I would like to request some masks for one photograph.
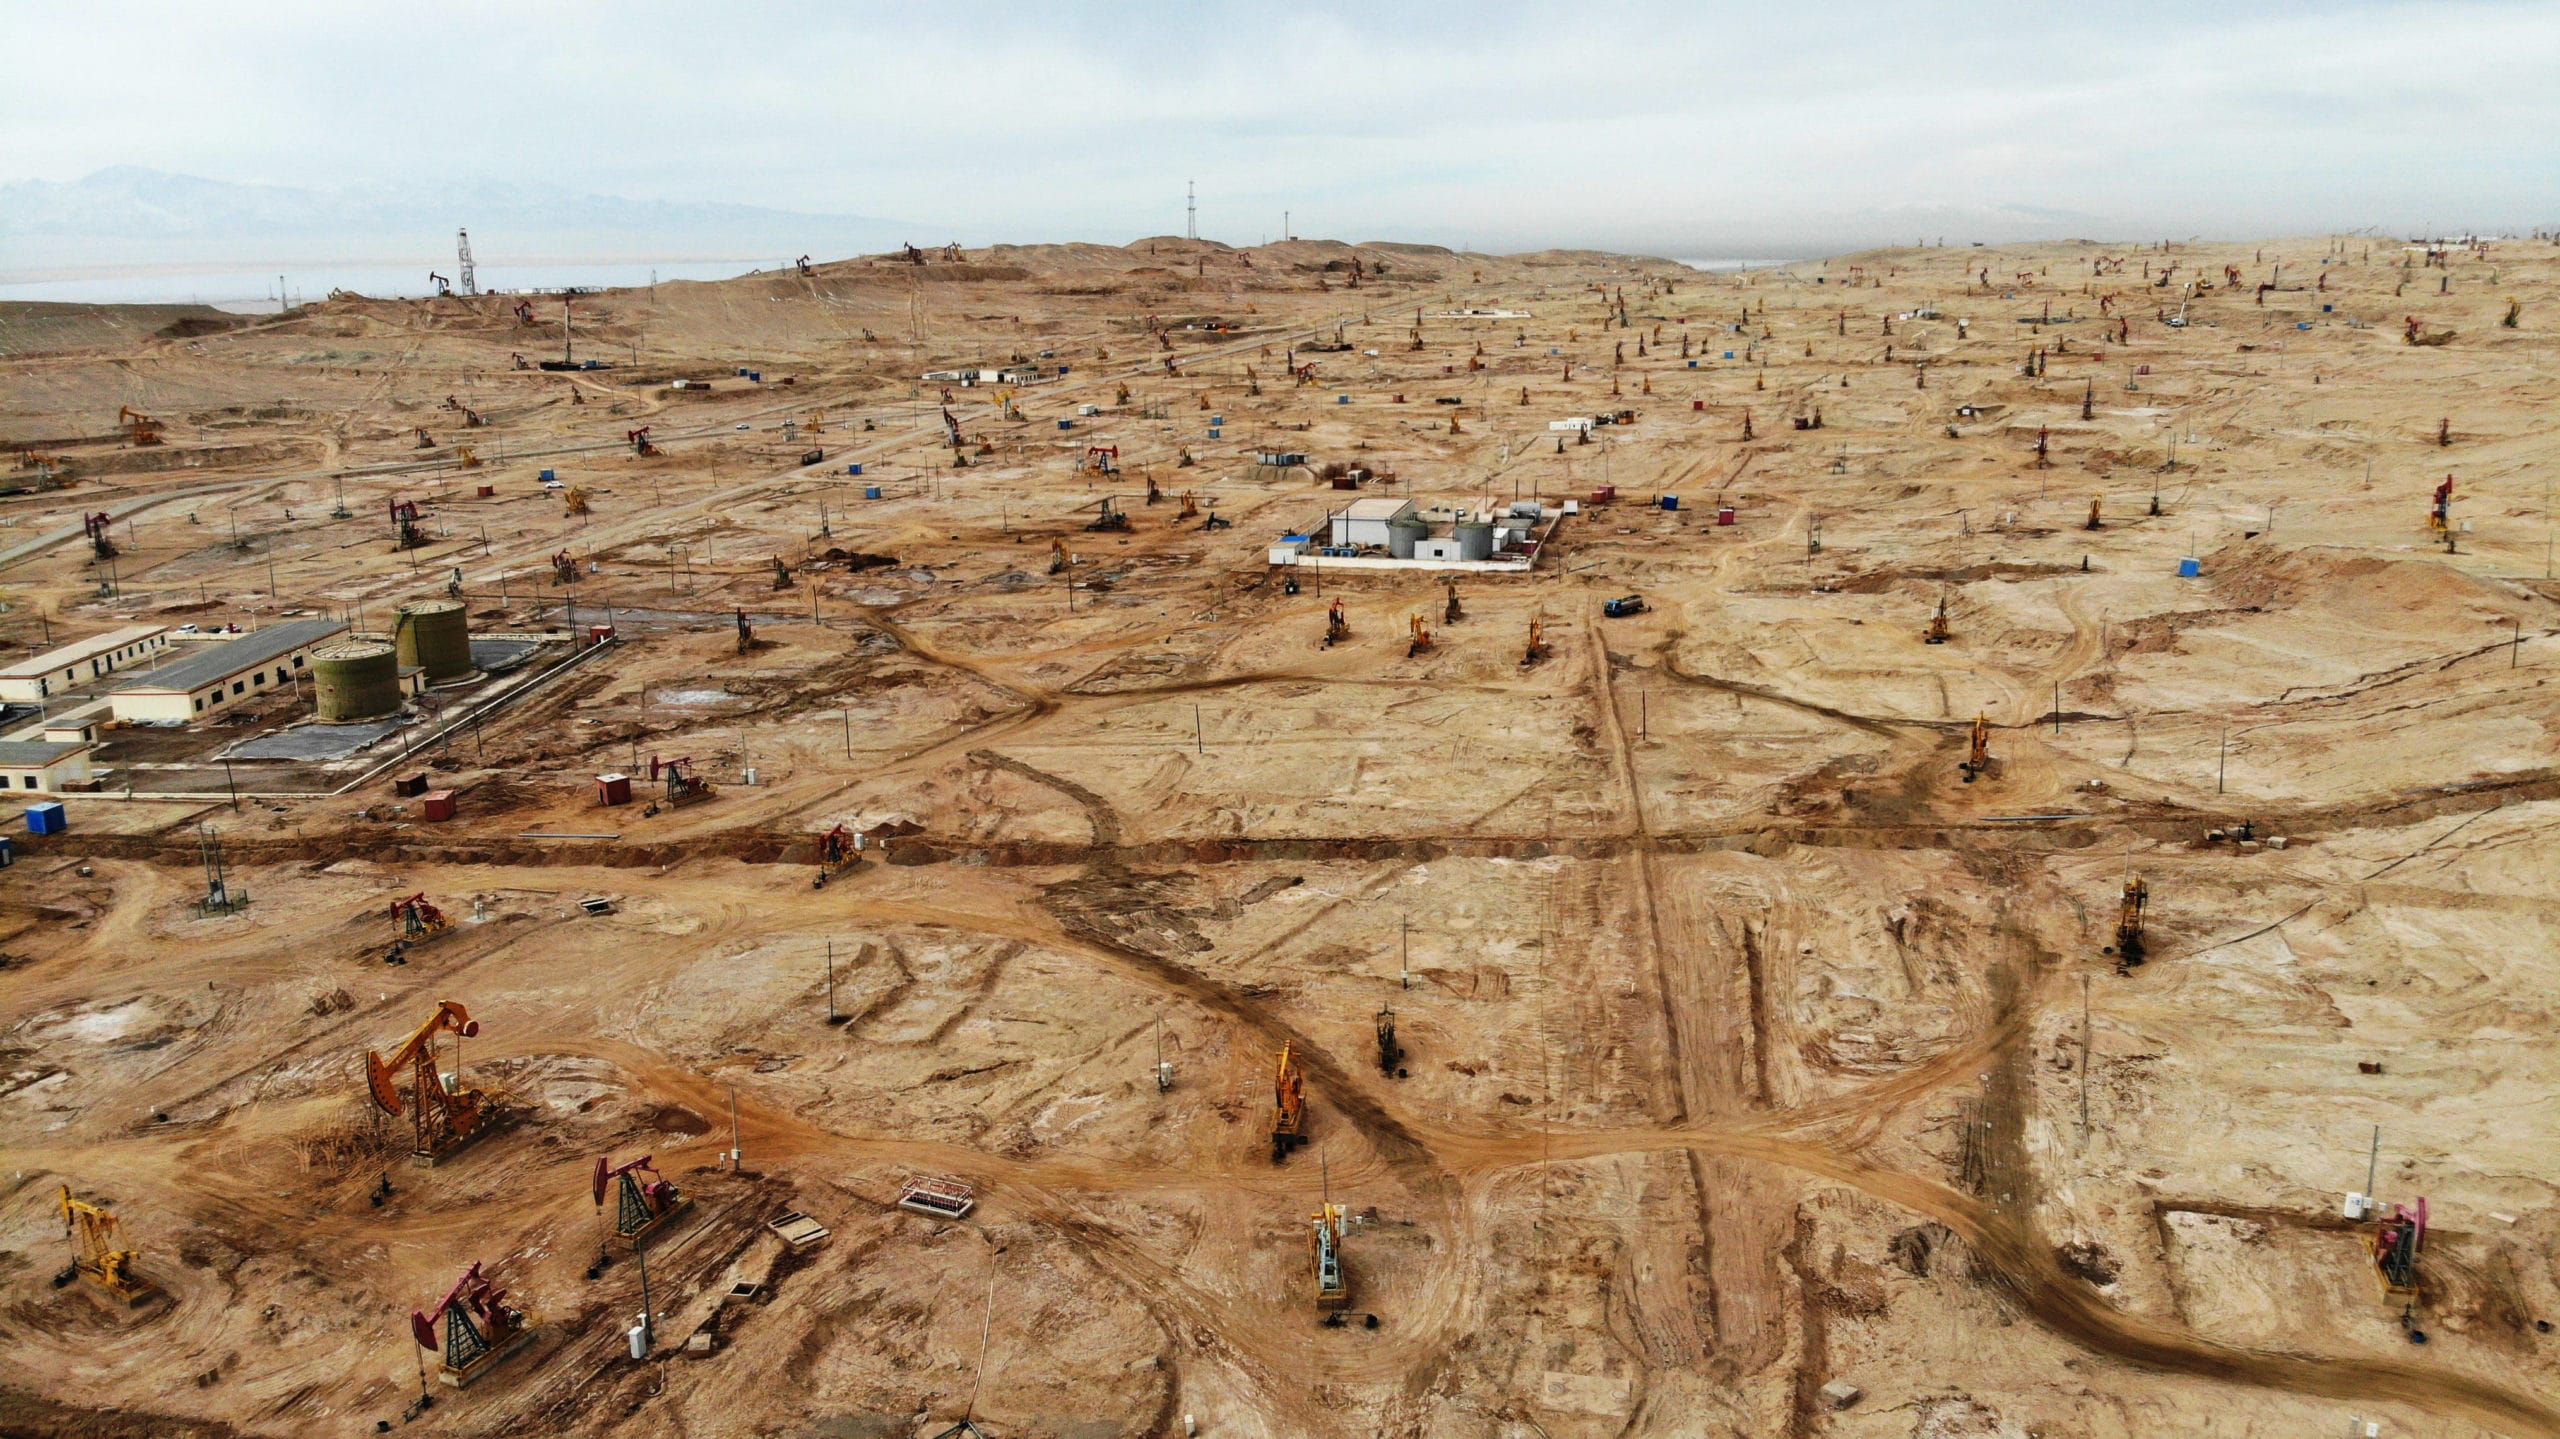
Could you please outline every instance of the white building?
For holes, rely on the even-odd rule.
[[[85,743],[56,743],[21,741],[0,741],[0,786],[15,792],[59,793],[88,783],[92,777],[89,756],[93,746]]]
[[[308,652],[314,645],[347,631],[347,625],[336,620],[308,619],[284,622],[195,653],[127,683],[108,696],[115,719],[130,723],[189,723],[243,701],[294,688],[298,677],[308,672]]]
[[[1363,546],[1385,549],[1389,544],[1389,529],[1392,522],[1415,518],[1416,510],[1413,501],[1382,498],[1364,498],[1331,515],[1331,544],[1336,547]]]
[[[168,625],[143,624],[122,628],[59,647],[0,668],[0,700],[33,704],[116,671],[147,663],[167,651],[170,643]]]

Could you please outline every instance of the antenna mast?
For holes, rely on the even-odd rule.
[[[1187,238],[1196,241],[1198,237],[1196,218],[1196,182],[1186,181],[1186,228]]]
[[[461,293],[466,296],[477,295],[475,267],[466,229],[460,229],[458,233],[458,281]]]

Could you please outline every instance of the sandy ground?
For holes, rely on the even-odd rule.
[[[299,610],[364,624],[459,580],[480,630],[616,623],[615,645],[421,756],[463,812],[433,825],[381,783],[242,765],[237,806],[175,737],[109,731],[105,747],[193,797],[72,796],[70,834],[26,841],[0,883],[0,1431],[37,1434],[513,1433],[935,1435],[965,1414],[1004,1435],[1915,1435],[2382,1433],[2560,1435],[2560,1103],[2560,811],[2548,412],[2560,389],[2560,251],[2513,244],[2445,263],[2362,237],[2210,246],[1904,250],[1732,276],[1595,253],[1492,257],[1396,246],[1034,246],[580,297],[578,374],[515,369],[560,347],[557,305],[338,298],[277,318],[0,312],[0,436],[68,462],[72,488],[0,499],[0,632],[11,655],[136,619],[253,625]],[[1590,497],[1528,577],[1464,578],[1453,624],[1437,576],[1309,572],[1289,596],[1265,552],[1349,495],[1253,461],[1262,447],[1378,471],[1370,491],[1447,505]],[[498,1129],[434,1169],[409,1165],[402,1120],[368,1119],[360,1068],[449,998],[474,1014],[462,1075],[504,1103]],[[406,1421],[426,1361],[406,1323],[477,1259],[535,1316],[534,1343]],[[623,1352],[641,1290],[627,1257],[597,1273],[593,1161],[646,1154],[696,1202],[649,1251],[655,1354]],[[133,1312],[56,1286],[61,1184],[113,1207],[163,1301]],[[2432,1206],[2417,1309],[2386,1308],[2342,1193],[2362,1187],[2378,1124],[2378,1194]],[[596,806],[593,775],[686,754],[720,792],[662,813]],[[1319,1324],[1306,1229],[1326,1195],[1347,1207],[1352,1324]],[[1284,1043],[1307,1063],[1310,1145],[1270,1161],[1270,1074]],[[924,369],[1045,359],[1069,374],[997,396],[919,383]],[[835,823],[916,831],[817,889],[813,837]],[[460,922],[387,967],[389,901],[422,890]],[[2123,973],[2107,951],[2126,874],[2149,883],[2148,963]],[[956,1224],[894,1207],[911,1174],[972,1182],[979,1208]],[[201,915],[203,830],[220,835],[245,910]],[[1638,418],[1560,447],[1550,421],[1624,407]],[[420,500],[432,543],[395,552],[386,507]],[[762,1226],[795,1208],[833,1232],[793,1253]],[[2423,521],[2444,475],[2457,477],[2450,548]],[[164,445],[119,441],[124,404],[160,417]],[[1992,725],[1990,772],[1959,775],[1975,715]],[[1407,1057],[1382,1073],[1371,1031],[1389,1005]],[[1135,517],[1125,536],[1085,529],[1106,494]],[[537,482],[546,466],[592,499],[581,518]],[[112,570],[76,524],[116,515]],[[1086,445],[1118,446],[1117,478],[1080,471]],[[1173,519],[1186,491],[1233,527]],[[1354,637],[1318,643],[1335,598]]]

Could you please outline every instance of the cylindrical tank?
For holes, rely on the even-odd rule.
[[[461,602],[449,599],[424,601],[402,606],[394,629],[400,664],[422,669],[431,685],[464,678],[473,671],[466,612]]]
[[[1428,526],[1421,521],[1409,519],[1392,520],[1388,526],[1389,551],[1391,558],[1410,559],[1414,557],[1417,542],[1428,537]]]
[[[380,641],[350,640],[316,649],[311,655],[317,716],[322,722],[340,723],[370,720],[398,711],[403,701],[394,646]]]
[[[1459,547],[1459,555],[1462,560],[1477,561],[1489,559],[1494,549],[1491,525],[1480,521],[1467,521],[1456,524],[1453,533]]]

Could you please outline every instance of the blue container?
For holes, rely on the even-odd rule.
[[[746,377],[750,372],[744,367],[736,367],[733,374],[737,377]]]
[[[1214,429],[1223,425],[1223,415],[1212,415],[1209,424]]]
[[[2298,322],[2296,327],[2298,331],[2306,331],[2313,327],[2310,322]]]
[[[1057,429],[1061,431],[1071,430],[1074,426],[1074,421],[1067,419],[1060,419],[1056,421]]]
[[[550,481],[556,479],[556,474],[554,470],[549,468],[540,470],[539,479],[545,481]]]
[[[2180,577],[2187,577],[2191,578],[2200,576],[2200,562],[2198,558],[2189,557],[2180,559],[2177,572]]]
[[[1220,439],[1221,435],[1221,429],[1216,426],[1212,426],[1208,431],[1208,438],[1212,440]]]
[[[13,842],[5,836],[0,836],[0,868],[8,867],[14,863],[14,851]]]
[[[1337,405],[1348,405],[1351,401],[1351,397],[1345,393],[1337,396]]]
[[[1735,352],[1729,350],[1722,352],[1722,358],[1729,360],[1736,358]]]
[[[746,371],[745,374],[750,380],[757,383],[761,383],[761,375],[760,371]]]
[[[2334,304],[2323,304],[2322,309],[2324,313],[2329,313],[2334,312]]]
[[[1699,361],[1692,359],[1687,362],[1687,368],[1694,369],[1698,367]]]
[[[1676,511],[1679,507],[1679,498],[1675,495],[1666,494],[1659,497],[1659,507],[1666,511]]]
[[[865,486],[864,495],[865,500],[878,500],[882,498],[882,487],[875,485]]]
[[[1059,376],[1064,376],[1070,373],[1070,367],[1063,364],[1057,367],[1057,372]]]
[[[27,807],[25,816],[28,829],[31,834],[55,834],[67,831],[67,819],[64,806],[59,802],[48,802]]]
[[[851,476],[860,476],[863,472],[863,465],[859,463],[849,463],[846,468],[846,475]]]

